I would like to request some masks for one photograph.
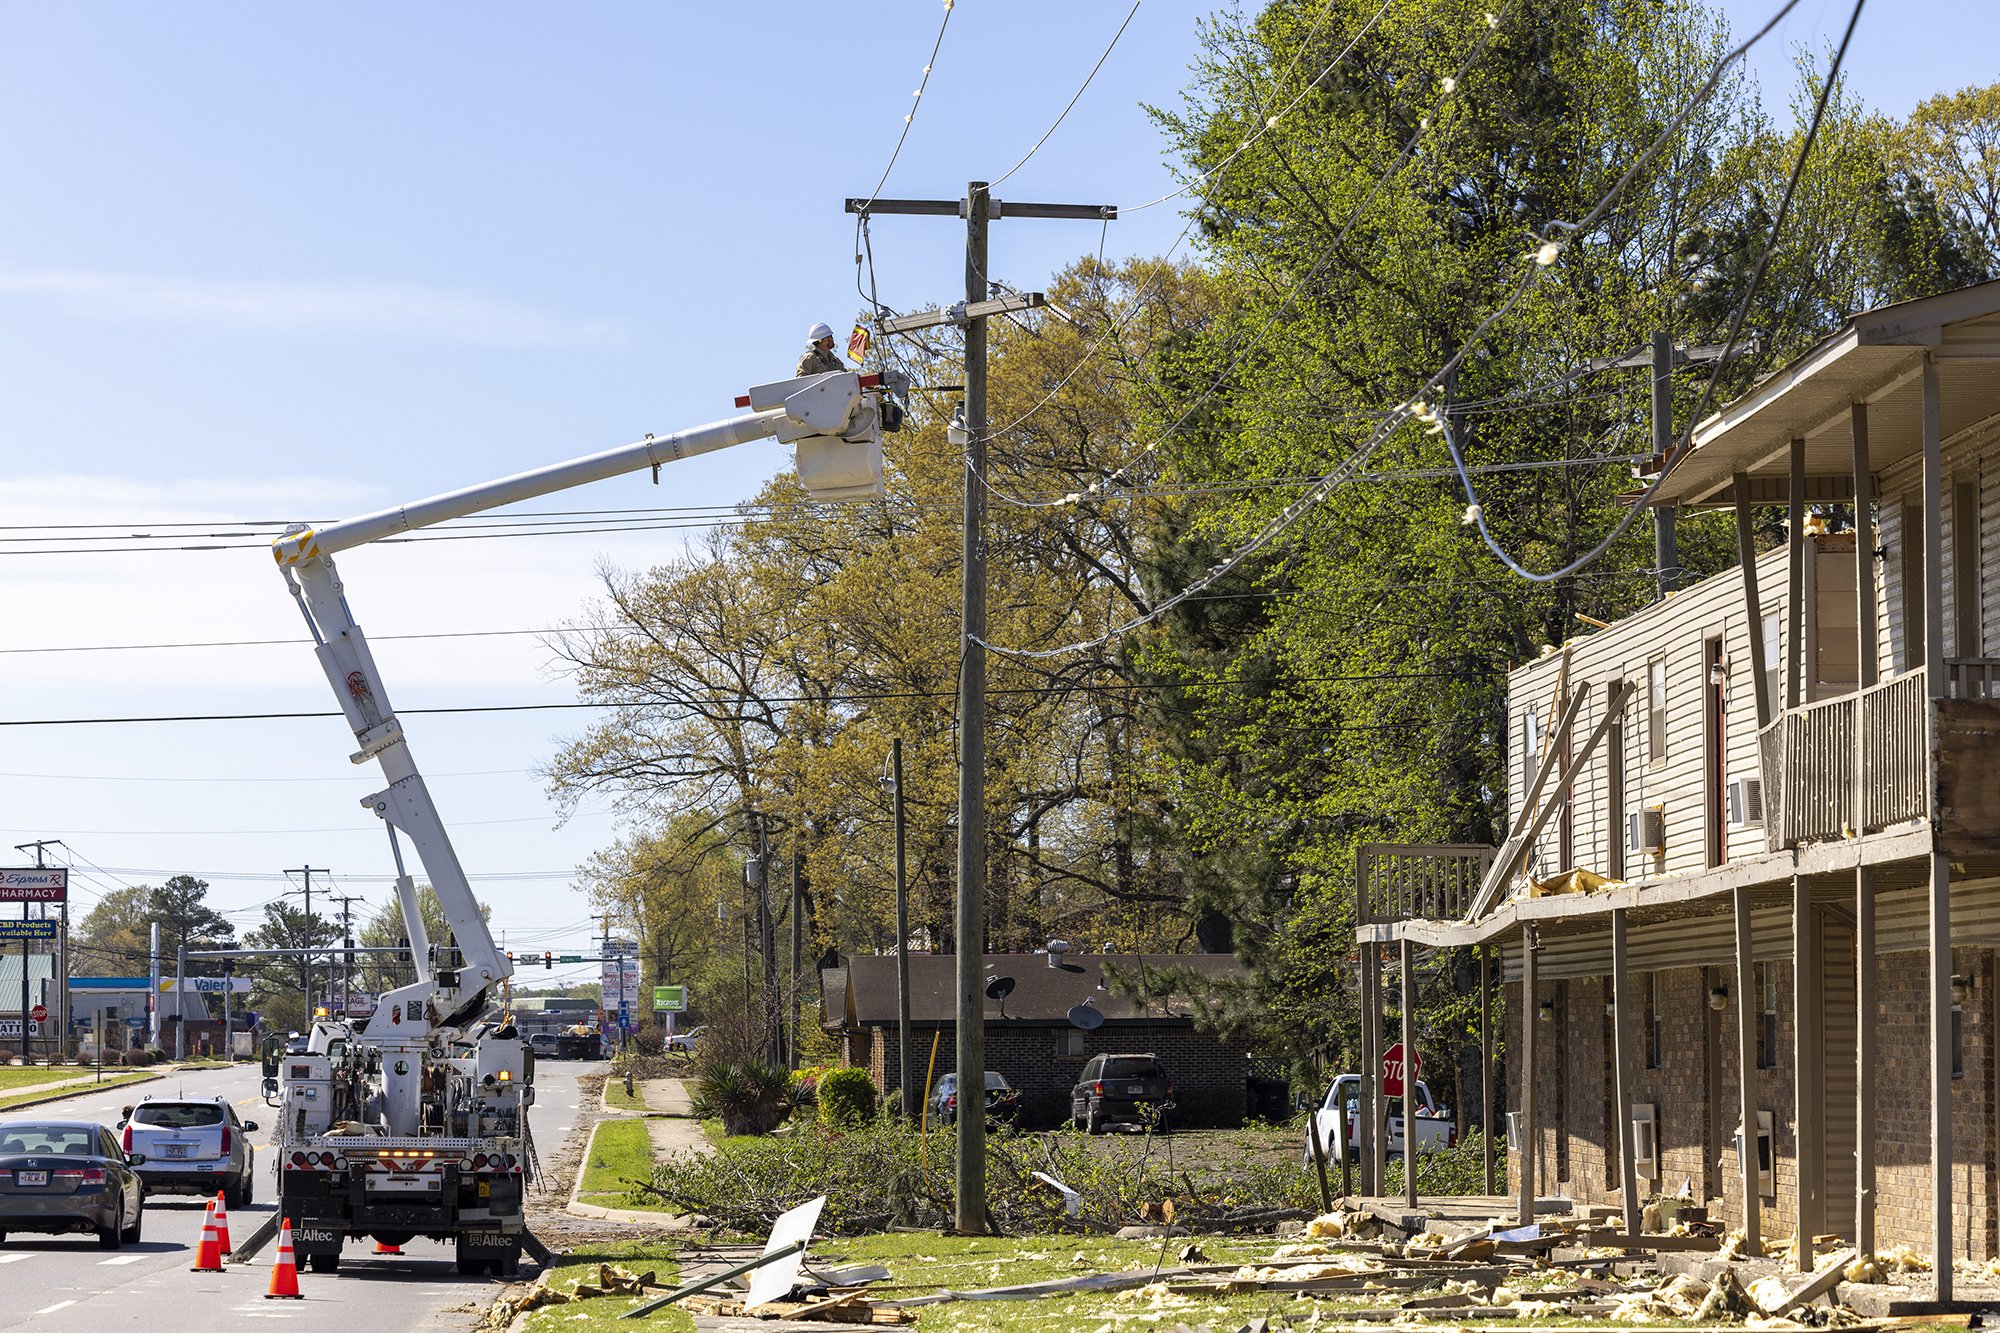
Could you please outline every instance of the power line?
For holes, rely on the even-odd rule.
[[[319,719],[344,716],[335,710],[186,715],[145,715],[28,719],[0,719],[0,727],[13,727]],[[557,703],[398,709],[402,715],[476,714],[595,709],[639,709],[680,707],[671,701],[620,700],[603,702],[585,701]],[[759,705],[855,704],[913,699],[953,699],[955,690],[907,690],[833,694],[747,697],[744,702]],[[998,696],[1043,696],[1095,691],[1148,690],[1161,688],[1153,683],[1123,681],[1082,685],[1001,687],[987,691]],[[1300,684],[1456,677],[1456,672],[1386,672],[1338,676],[1312,677],[1288,676],[1282,679]],[[1209,684],[1267,684],[1264,680],[1224,679]],[[534,822],[530,819],[468,822]]]
[[[1024,156],[1004,173],[988,183],[988,189],[996,188],[1018,171],[1031,159],[1057,130],[1080,99],[1115,48],[1133,18],[1137,13],[1143,0],[1134,0],[1132,7],[1086,77],[1055,120]]]
[[[1834,56],[1764,246],[1742,298],[1735,309],[1715,372],[1705,380],[1703,391],[1682,438],[1684,448],[1708,406],[1738,340],[1744,320],[1762,282],[1790,210],[1795,191],[1809,157],[1865,0],[1855,0],[1848,24]],[[1470,477],[1465,474],[1461,451],[1447,419],[1440,414],[1433,426],[1442,435],[1468,500],[1467,520],[1475,525],[1486,546],[1513,573],[1532,582],[1551,582],[1567,576],[1597,560],[1631,525],[1669,475],[1674,458],[1660,459],[1660,471],[1604,538],[1588,552],[1555,571],[1541,574],[1527,570],[1494,538]],[[1747,49],[1748,42],[1730,57]],[[1712,88],[1719,73],[1709,80]]]

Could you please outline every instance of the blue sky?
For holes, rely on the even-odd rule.
[[[913,105],[916,120],[884,194],[946,198],[1011,166],[1047,128],[1132,7],[1127,3],[960,0],[921,104],[912,99],[944,11],[937,0],[862,5],[41,3],[0,6],[0,162],[10,200],[0,217],[0,523],[119,523],[123,532],[242,531],[227,521],[335,518],[729,414],[736,392],[787,373],[813,320],[844,326],[859,306],[846,197],[870,192]],[[0,729],[0,844],[60,835],[80,858],[79,900],[116,882],[194,869],[248,922],[293,865],[326,866],[350,890],[384,901],[387,854],[336,720]],[[141,551],[174,538],[85,555],[0,556],[0,719],[316,710],[331,706],[283,586],[260,550]],[[598,561],[643,567],[698,533],[660,532],[398,546],[351,553],[340,566],[403,709],[569,699],[531,631],[586,616]],[[564,876],[618,827],[600,808],[557,830],[535,769],[583,718],[561,713],[412,719],[413,742],[473,873],[549,876],[487,881],[495,922],[525,947],[581,942],[588,909]],[[1005,198],[1135,205],[1174,188],[1144,102],[1175,104],[1207,4],[1145,0],[1095,82],[1051,141],[997,192]],[[1993,78],[1990,5],[1877,0],[1851,57],[1856,92],[1895,114],[1934,91]],[[540,504],[561,509],[728,504],[747,497],[786,460],[776,446],[749,446],[673,468],[656,490],[641,476]],[[960,232],[947,220],[881,218],[873,232],[882,299],[903,308],[956,295]],[[993,228],[993,273],[1025,288],[1100,244],[1096,223],[1001,221]],[[1826,42],[1847,6],[1805,0],[1754,64],[1781,107],[1791,42]],[[1124,215],[1105,238],[1111,255],[1165,251],[1186,221],[1170,204]],[[270,640],[250,646],[50,653],[20,649]],[[1776,6],[1728,0],[1739,30]]]

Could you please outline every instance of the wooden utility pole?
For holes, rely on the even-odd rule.
[[[892,742],[891,756],[894,809],[894,867],[896,899],[898,1014],[898,1052],[900,1112],[905,1121],[913,1116],[908,940],[909,936],[902,739],[896,737]]]
[[[845,212],[862,215],[960,216],[966,224],[964,302],[945,310],[879,321],[884,335],[950,323],[965,329],[965,395],[962,407],[966,471],[964,480],[961,657],[958,708],[959,741],[958,876],[955,930],[957,1011],[956,1068],[960,1093],[984,1088],[984,1003],[982,969],[986,917],[985,716],[985,494],[987,458],[986,319],[991,315],[1043,305],[1041,293],[992,298],[988,273],[988,223],[1004,217],[1105,221],[1116,217],[1116,208],[1106,205],[1007,203],[991,198],[986,181],[972,181],[963,200],[847,199]],[[989,1231],[985,1189],[985,1135],[982,1115],[955,1116],[957,1155],[954,1226],[959,1233],[984,1234]]]

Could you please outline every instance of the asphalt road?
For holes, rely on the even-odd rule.
[[[402,1257],[371,1255],[369,1243],[349,1244],[337,1275],[300,1274],[301,1301],[264,1300],[276,1245],[266,1246],[253,1262],[219,1274],[190,1272],[203,1218],[203,1201],[179,1195],[147,1199],[142,1243],[112,1254],[99,1250],[94,1236],[10,1236],[0,1248],[0,1329],[32,1327],[38,1333],[99,1333],[104,1329],[145,1327],[153,1333],[212,1333],[217,1322],[248,1317],[288,1321],[301,1332],[351,1333],[357,1327],[376,1333],[469,1327],[503,1284],[497,1279],[458,1276],[452,1247],[418,1239],[406,1244]],[[258,1067],[254,1063],[232,1069],[193,1071],[164,1080],[0,1114],[0,1119],[79,1118],[115,1125],[121,1108],[141,1095],[229,1096],[243,1118],[258,1121],[256,1203],[228,1215],[232,1240],[239,1245],[272,1211],[274,1191],[268,1140],[273,1113],[261,1102]],[[537,1103],[530,1113],[539,1159],[551,1163],[578,1116],[577,1074],[597,1065],[540,1062],[537,1067]]]

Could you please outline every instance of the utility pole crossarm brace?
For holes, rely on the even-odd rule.
[[[942,309],[886,318],[879,321],[878,328],[883,334],[895,334],[948,324],[964,326],[974,319],[1042,307],[1046,305],[1045,293],[1029,292],[976,302],[960,302]]]
[[[985,215],[990,221],[1007,217],[1078,220],[1117,220],[1118,211],[1115,205],[1028,203],[1007,203],[988,196]],[[967,200],[916,200],[847,198],[844,204],[844,212],[851,214],[911,215],[967,218],[969,214]]]

